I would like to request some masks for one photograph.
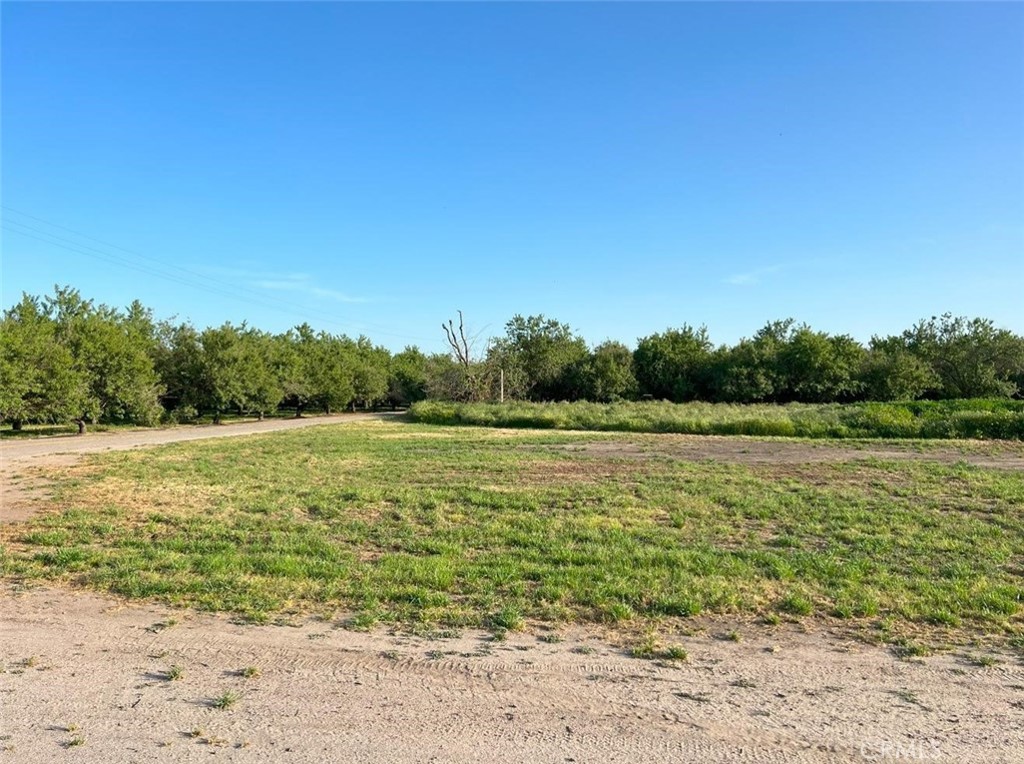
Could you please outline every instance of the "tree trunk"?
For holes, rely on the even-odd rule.
[[[295,418],[300,418],[301,416],[302,406],[300,405],[296,405]]]
[[[84,419],[78,419],[74,420],[78,427],[78,435],[82,435],[86,433],[86,423]]]
[[[356,409],[356,401],[352,399],[351,404],[351,412],[355,413]]]
[[[22,431],[22,420],[12,420],[12,431]]]
[[[219,409],[214,412],[213,419],[213,423],[217,425],[221,424],[221,414]]]
[[[263,421],[264,419],[264,413],[262,410],[258,412],[258,421]]]

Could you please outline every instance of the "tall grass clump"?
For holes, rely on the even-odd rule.
[[[679,404],[664,402],[623,402],[603,404],[589,402],[555,403],[512,402],[503,404],[424,401],[413,405],[409,413],[414,420],[426,424],[607,431],[826,438],[865,438],[1024,439],[1024,401],[979,399],[967,400],[832,404],[721,404],[698,402]]]

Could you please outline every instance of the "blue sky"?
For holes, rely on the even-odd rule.
[[[110,305],[140,299],[162,317],[188,318],[201,325],[244,321],[276,332],[306,320],[317,328],[367,334],[384,345],[444,349],[439,323],[461,307],[473,332],[496,336],[511,315],[543,313],[569,323],[593,343],[612,337],[627,342],[670,326],[706,324],[715,342],[731,342],[783,316],[866,340],[942,312],[982,315],[1019,332],[1024,327],[1024,7],[1018,4],[671,4],[11,3],[2,4],[2,304],[67,283]]]

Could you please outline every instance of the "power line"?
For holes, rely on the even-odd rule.
[[[119,246],[24,212],[15,209],[7,205],[0,205],[4,209],[42,223],[47,226],[53,227],[93,241],[108,248],[112,248],[155,264],[163,269],[171,271],[178,271],[191,278],[196,278],[216,284],[221,286],[251,294],[262,300],[268,297],[264,294],[248,287],[219,279],[213,276],[178,265],[168,264],[137,251]],[[43,234],[47,236],[98,252],[103,251],[28,225],[20,221],[7,221]],[[306,310],[306,307],[277,298],[269,298],[270,300],[294,309]],[[373,324],[364,324],[369,327]]]
[[[181,285],[209,292],[227,298],[294,315],[304,319],[327,323],[350,330],[354,327],[405,340],[433,343],[434,339],[397,333],[384,326],[358,321],[342,322],[329,314],[274,297],[268,297],[253,289],[221,280],[180,266],[169,266],[152,257],[110,243],[4,205],[0,205],[4,209],[50,226],[129,254],[135,258],[154,263],[156,267],[43,230],[5,216],[3,227],[9,231],[75,253]],[[45,237],[33,235],[29,230]],[[19,228],[11,228],[11,223]]]

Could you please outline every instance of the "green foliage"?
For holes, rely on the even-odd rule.
[[[105,305],[96,306],[91,301],[83,300],[77,290],[57,287],[53,296],[43,299],[45,314],[53,318],[57,340],[71,352],[75,369],[86,384],[85,393],[78,416],[92,421],[154,423],[158,420],[160,411],[158,397],[162,390],[154,368],[151,352],[153,342],[152,321],[140,304],[134,302],[129,316]]]
[[[18,427],[24,422],[53,423],[69,420],[80,415],[87,399],[88,381],[77,366],[69,348],[58,340],[55,324],[42,308],[38,300],[25,295],[20,303],[5,312],[0,327],[0,417],[14,423]]]
[[[1024,439],[1024,401],[986,400],[891,403],[812,404],[729,404],[648,402],[600,404],[587,402],[555,403],[458,404],[426,401],[415,404],[410,411],[415,421],[433,424],[472,425],[550,429],[678,433],[708,435],[745,435],[824,438],[961,438]]]
[[[641,391],[657,399],[681,402],[700,398],[706,395],[712,348],[705,326],[698,329],[685,325],[680,329],[672,329],[640,339],[634,354],[634,369]]]
[[[266,413],[275,410],[285,395],[281,371],[282,362],[279,343],[270,335],[254,329],[244,329],[239,335],[236,350],[236,360],[239,382],[235,403],[242,412],[254,412],[262,416]]]
[[[995,327],[991,321],[946,315],[921,322],[899,336],[874,337],[867,349],[847,335],[829,335],[788,319],[771,322],[732,346],[713,348],[706,329],[686,326],[641,338],[634,350],[610,340],[592,349],[567,325],[541,315],[513,317],[482,359],[472,357],[459,329],[453,352],[427,355],[413,346],[394,356],[370,340],[318,332],[306,323],[278,336],[230,323],[200,330],[189,324],[158,323],[138,300],[122,311],[87,300],[70,287],[56,287],[53,295],[40,299],[27,296],[4,314],[0,351],[0,418],[15,424],[61,424],[80,419],[107,424],[185,422],[210,415],[216,422],[226,413],[262,416],[281,407],[300,414],[311,406],[329,413],[346,407],[407,406],[429,399],[469,402],[504,400],[621,402],[635,399],[679,402],[754,403],[827,403],[1015,396],[1024,384],[1024,337]],[[945,411],[933,418],[920,413],[864,410],[809,417],[753,414],[680,423],[678,417],[630,413],[602,427],[727,432],[845,434],[849,432],[918,432],[923,437],[1016,437],[1015,412]],[[521,415],[532,426],[560,427],[575,416],[533,413]]]
[[[920,322],[901,336],[902,346],[932,368],[938,380],[937,393],[944,398],[973,398],[1009,396],[1017,392],[1016,381],[1024,369],[1024,338],[1005,330],[997,329],[991,320],[978,318],[972,319],[946,314]]]
[[[428,359],[416,346],[407,346],[402,352],[395,355],[391,359],[387,398],[389,403],[394,406],[407,406],[413,403],[426,399],[428,394]]]
[[[895,338],[884,339],[876,337],[872,339],[870,351],[865,357],[861,373],[865,397],[871,401],[914,400],[930,389],[936,388],[938,384],[937,376],[926,362],[908,350]]]
[[[353,386],[355,398],[365,406],[375,406],[386,399],[389,387],[389,371],[390,355],[385,348],[373,345],[368,338],[362,336],[350,346],[354,361]]]
[[[573,333],[569,326],[540,315],[525,318],[517,314],[506,325],[506,335],[495,342],[491,348],[488,358],[491,365],[504,370],[507,390],[511,397],[521,396],[533,400],[566,400],[574,397],[573,375],[577,366],[587,358],[588,352],[585,341]]]
[[[826,402],[852,399],[861,388],[858,377],[865,350],[849,336],[831,336],[822,332],[814,332],[805,324],[793,330],[778,351],[779,376],[782,383],[782,391],[776,390],[776,399],[806,402]]]
[[[613,341],[607,341],[594,348],[593,352],[577,364],[572,375],[576,394],[571,397],[601,402],[606,402],[636,398],[638,385],[633,369],[633,354],[625,344]]]
[[[341,409],[350,404],[357,394],[356,385],[356,376],[359,363],[356,350],[352,342],[347,337],[334,337],[326,333],[321,333],[315,338],[311,336],[303,340],[301,351],[302,361],[306,365],[310,400],[327,413]]]

